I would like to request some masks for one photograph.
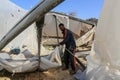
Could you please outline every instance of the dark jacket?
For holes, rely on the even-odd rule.
[[[66,29],[61,33],[63,33],[63,37],[64,39],[61,43],[60,41],[60,45],[61,45],[65,44],[67,49],[76,48],[76,44],[72,33],[70,30]]]

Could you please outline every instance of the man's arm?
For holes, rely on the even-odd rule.
[[[67,31],[66,30],[66,35],[63,41],[58,44],[62,45],[65,44],[69,39],[69,35]]]

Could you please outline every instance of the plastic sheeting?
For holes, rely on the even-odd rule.
[[[38,66],[38,61],[32,60],[33,61],[27,60],[26,60],[25,56],[22,54],[21,54],[17,55],[17,56],[12,58],[12,56],[10,59],[6,59],[0,58],[0,64],[2,67],[10,72],[15,73],[27,72],[36,70]],[[6,54],[7,56],[7,53],[3,53]],[[2,56],[2,55],[1,54],[1,56]],[[28,65],[29,65],[29,66],[28,67]]]
[[[24,52],[17,55],[10,55],[6,53],[0,53],[0,69],[4,69],[3,68],[9,71],[10,72],[15,73],[19,73],[26,72],[35,71],[38,67],[42,70],[46,70],[51,68],[60,67],[62,64],[60,56],[61,49],[60,47],[56,47],[54,51],[48,55],[47,56],[43,56],[42,55],[40,64],[39,66],[38,57],[33,55],[33,57],[29,56],[32,55],[29,51],[24,51]],[[27,54],[27,55],[24,54],[28,53]]]
[[[79,46],[80,46],[86,43],[91,41],[92,43],[95,31],[95,27],[94,27],[89,31],[87,32],[81,37],[76,40],[76,45]]]
[[[43,28],[43,36],[48,36],[49,37],[50,36],[57,37],[56,30],[56,26],[58,29],[58,31],[59,37],[63,37],[62,36],[61,32],[58,27],[59,23],[64,23],[64,24],[67,28],[67,25],[69,18],[66,16],[54,13],[48,13],[47,15],[46,13],[45,20],[44,24],[45,24]],[[56,25],[56,21],[57,19],[57,27]],[[55,15],[55,16],[54,17],[54,15]],[[55,17],[56,15],[56,18]]]
[[[86,78],[85,80],[120,80],[120,36],[119,38],[120,30],[120,14],[119,16],[120,12],[120,0],[105,0],[104,6],[100,17],[99,19],[97,28],[95,37],[94,48],[92,50],[91,55],[87,57],[88,63],[87,67]]]
[[[28,12],[24,10],[18,6],[8,0],[0,0],[1,5],[0,6],[0,12],[1,10],[0,17],[0,41],[6,33],[22,18],[22,17]],[[32,25],[27,29],[24,31],[18,36],[7,45],[4,49],[4,50],[9,48],[10,49],[18,47],[22,49],[23,46],[27,46],[27,49],[28,47],[30,51],[31,49],[31,52],[37,53],[37,48],[36,44],[37,46],[37,42],[36,33],[35,24]]]
[[[49,55],[45,57],[41,57],[41,60],[40,67],[43,71],[44,70],[51,68],[60,67],[62,64],[60,54],[61,51],[59,50],[61,50],[60,47],[56,47],[54,51]]]

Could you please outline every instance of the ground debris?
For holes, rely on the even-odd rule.
[[[51,69],[47,71],[41,72],[40,71],[36,71],[28,73],[22,73],[16,74],[13,76],[11,75],[13,74],[6,71],[4,71],[0,72],[0,80],[75,80],[75,79],[71,74],[70,76],[69,71],[65,70],[67,71],[63,71],[60,67],[59,69]]]

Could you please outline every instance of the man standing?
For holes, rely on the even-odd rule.
[[[66,48],[65,46],[64,58],[65,68],[64,66],[63,70],[69,69],[69,63],[71,65],[71,69],[72,69],[70,72],[70,74],[74,74],[76,71],[76,65],[75,52],[76,45],[72,32],[70,30],[66,29],[63,23],[60,23],[59,26],[59,28],[62,32],[64,40],[58,44],[61,45],[65,44]]]

